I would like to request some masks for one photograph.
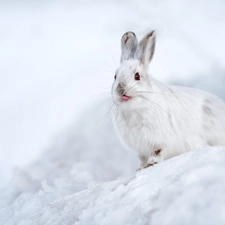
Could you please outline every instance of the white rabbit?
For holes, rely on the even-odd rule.
[[[112,96],[117,110],[113,117],[115,127],[118,134],[125,145],[137,152],[140,160],[140,169],[148,167],[172,157],[199,147],[219,145],[225,145],[225,103],[220,99],[206,92],[195,89],[164,84],[150,77],[148,73],[148,66],[154,54],[156,40],[154,31],[149,33],[138,43],[136,36],[133,32],[127,32],[122,36],[121,45],[122,54],[121,57],[121,64],[115,75],[115,80],[112,86]]]

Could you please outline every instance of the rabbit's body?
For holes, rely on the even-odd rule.
[[[165,85],[152,80],[152,89],[154,93],[150,93],[147,95],[148,101],[144,103],[143,107],[136,110],[128,107],[120,107],[114,118],[116,129],[125,145],[137,152],[141,161],[141,166],[145,166],[147,163],[154,164],[174,156],[193,149],[204,146],[221,145],[225,145],[225,122],[224,118],[225,112],[225,106],[221,100],[212,95],[195,89]],[[162,150],[158,155],[154,154],[157,150]]]
[[[146,58],[140,59],[141,54],[148,54],[144,51],[149,40],[145,39],[152,36],[146,36],[139,45],[142,51],[138,59],[138,49],[137,49],[133,60],[132,54],[136,36],[131,32],[124,35],[122,39],[122,48],[121,67],[117,70],[116,79],[112,88],[113,99],[117,107],[117,111],[114,116],[114,123],[117,131],[122,141],[130,148],[136,151],[141,162],[141,168],[149,166],[179,154],[202,146],[225,145],[225,105],[223,101],[216,97],[210,94],[200,90],[163,84],[151,78],[148,74],[145,62]],[[127,49],[132,49],[128,55],[128,59],[124,56],[123,47],[123,43]],[[145,47],[142,46],[144,39]],[[153,42],[149,42],[151,47]]]

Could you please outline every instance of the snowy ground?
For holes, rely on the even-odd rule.
[[[1,200],[5,204],[1,205],[0,224],[9,225],[40,225],[49,224],[53,225],[92,224],[122,225],[126,224],[178,225],[182,224],[187,225],[193,224],[198,225],[210,225],[214,224],[221,225],[225,223],[225,197],[224,193],[225,187],[225,147],[215,147],[203,149],[198,149],[173,158],[155,166],[135,173],[126,174],[133,170],[135,162],[134,157],[122,149],[111,147],[116,140],[110,131],[103,134],[102,138],[110,137],[107,144],[95,143],[89,149],[87,141],[82,136],[86,132],[85,128],[72,139],[67,137],[65,142],[56,148],[56,152],[49,151],[35,164],[26,171],[15,171],[15,176],[11,186],[1,194]],[[86,158],[80,153],[84,149],[88,150],[91,160]],[[93,129],[89,134],[90,138],[95,134]],[[110,182],[100,182],[98,181],[114,180]],[[101,146],[100,151],[95,146]],[[79,139],[81,144],[77,145]]]
[[[138,164],[137,159],[133,152],[125,150],[114,133],[110,117],[107,113],[110,104],[107,100],[110,95],[109,90],[114,74],[113,70],[119,63],[121,35],[128,30],[134,31],[139,38],[152,29],[156,29],[158,38],[155,57],[150,68],[151,73],[158,80],[196,87],[210,91],[225,99],[225,70],[224,66],[225,38],[225,5],[222,0],[210,1],[137,1],[102,1],[89,2],[88,1],[38,1],[33,3],[24,1],[5,1],[0,2],[0,135],[0,187],[6,186],[0,193],[0,225],[65,224],[178,224],[217,224],[225,224],[224,209],[225,202],[224,195],[225,148],[221,147],[197,150],[174,158],[148,169],[135,173]]]

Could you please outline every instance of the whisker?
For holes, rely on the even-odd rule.
[[[102,103],[99,105],[101,106],[105,103],[109,101],[110,100],[112,100],[111,96],[110,98],[108,98]]]
[[[115,106],[115,102],[114,105],[111,111],[112,117],[114,117],[116,120],[117,117],[118,107]],[[112,120],[111,119],[111,121],[112,121]]]
[[[99,93],[89,97],[89,98],[86,99],[88,100],[98,97],[104,97],[110,93],[108,92],[102,92],[104,93]]]
[[[161,110],[165,113],[167,114],[167,112],[159,105],[150,99],[146,97],[144,97],[142,96],[143,99],[151,103],[156,106],[159,110]]]
[[[174,94],[164,93],[157,92],[145,91],[139,91],[136,93],[145,93],[156,94],[163,95],[176,97],[175,96]]]
[[[111,55],[113,59],[115,67],[118,68],[114,57],[112,53],[111,54]]]
[[[108,73],[112,74],[112,72],[115,73],[117,71],[112,70],[114,71],[110,70],[111,71],[107,70],[105,70],[101,72]]]
[[[133,89],[138,83],[135,83],[135,84],[126,90],[125,93],[129,92],[128,91]]]
[[[116,70],[112,67],[106,63],[104,62],[103,62],[105,65],[112,69],[115,74]]]
[[[113,101],[110,106],[109,107],[109,108],[106,113],[101,119],[105,118],[104,119],[103,123],[101,127],[102,129],[104,125],[106,120],[108,117],[111,111],[114,106],[115,103]]]
[[[111,87],[109,88],[102,87],[98,87],[98,88],[111,91]]]

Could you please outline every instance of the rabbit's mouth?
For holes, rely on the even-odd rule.
[[[121,100],[124,101],[126,101],[130,99],[131,97],[124,94],[121,96]]]

